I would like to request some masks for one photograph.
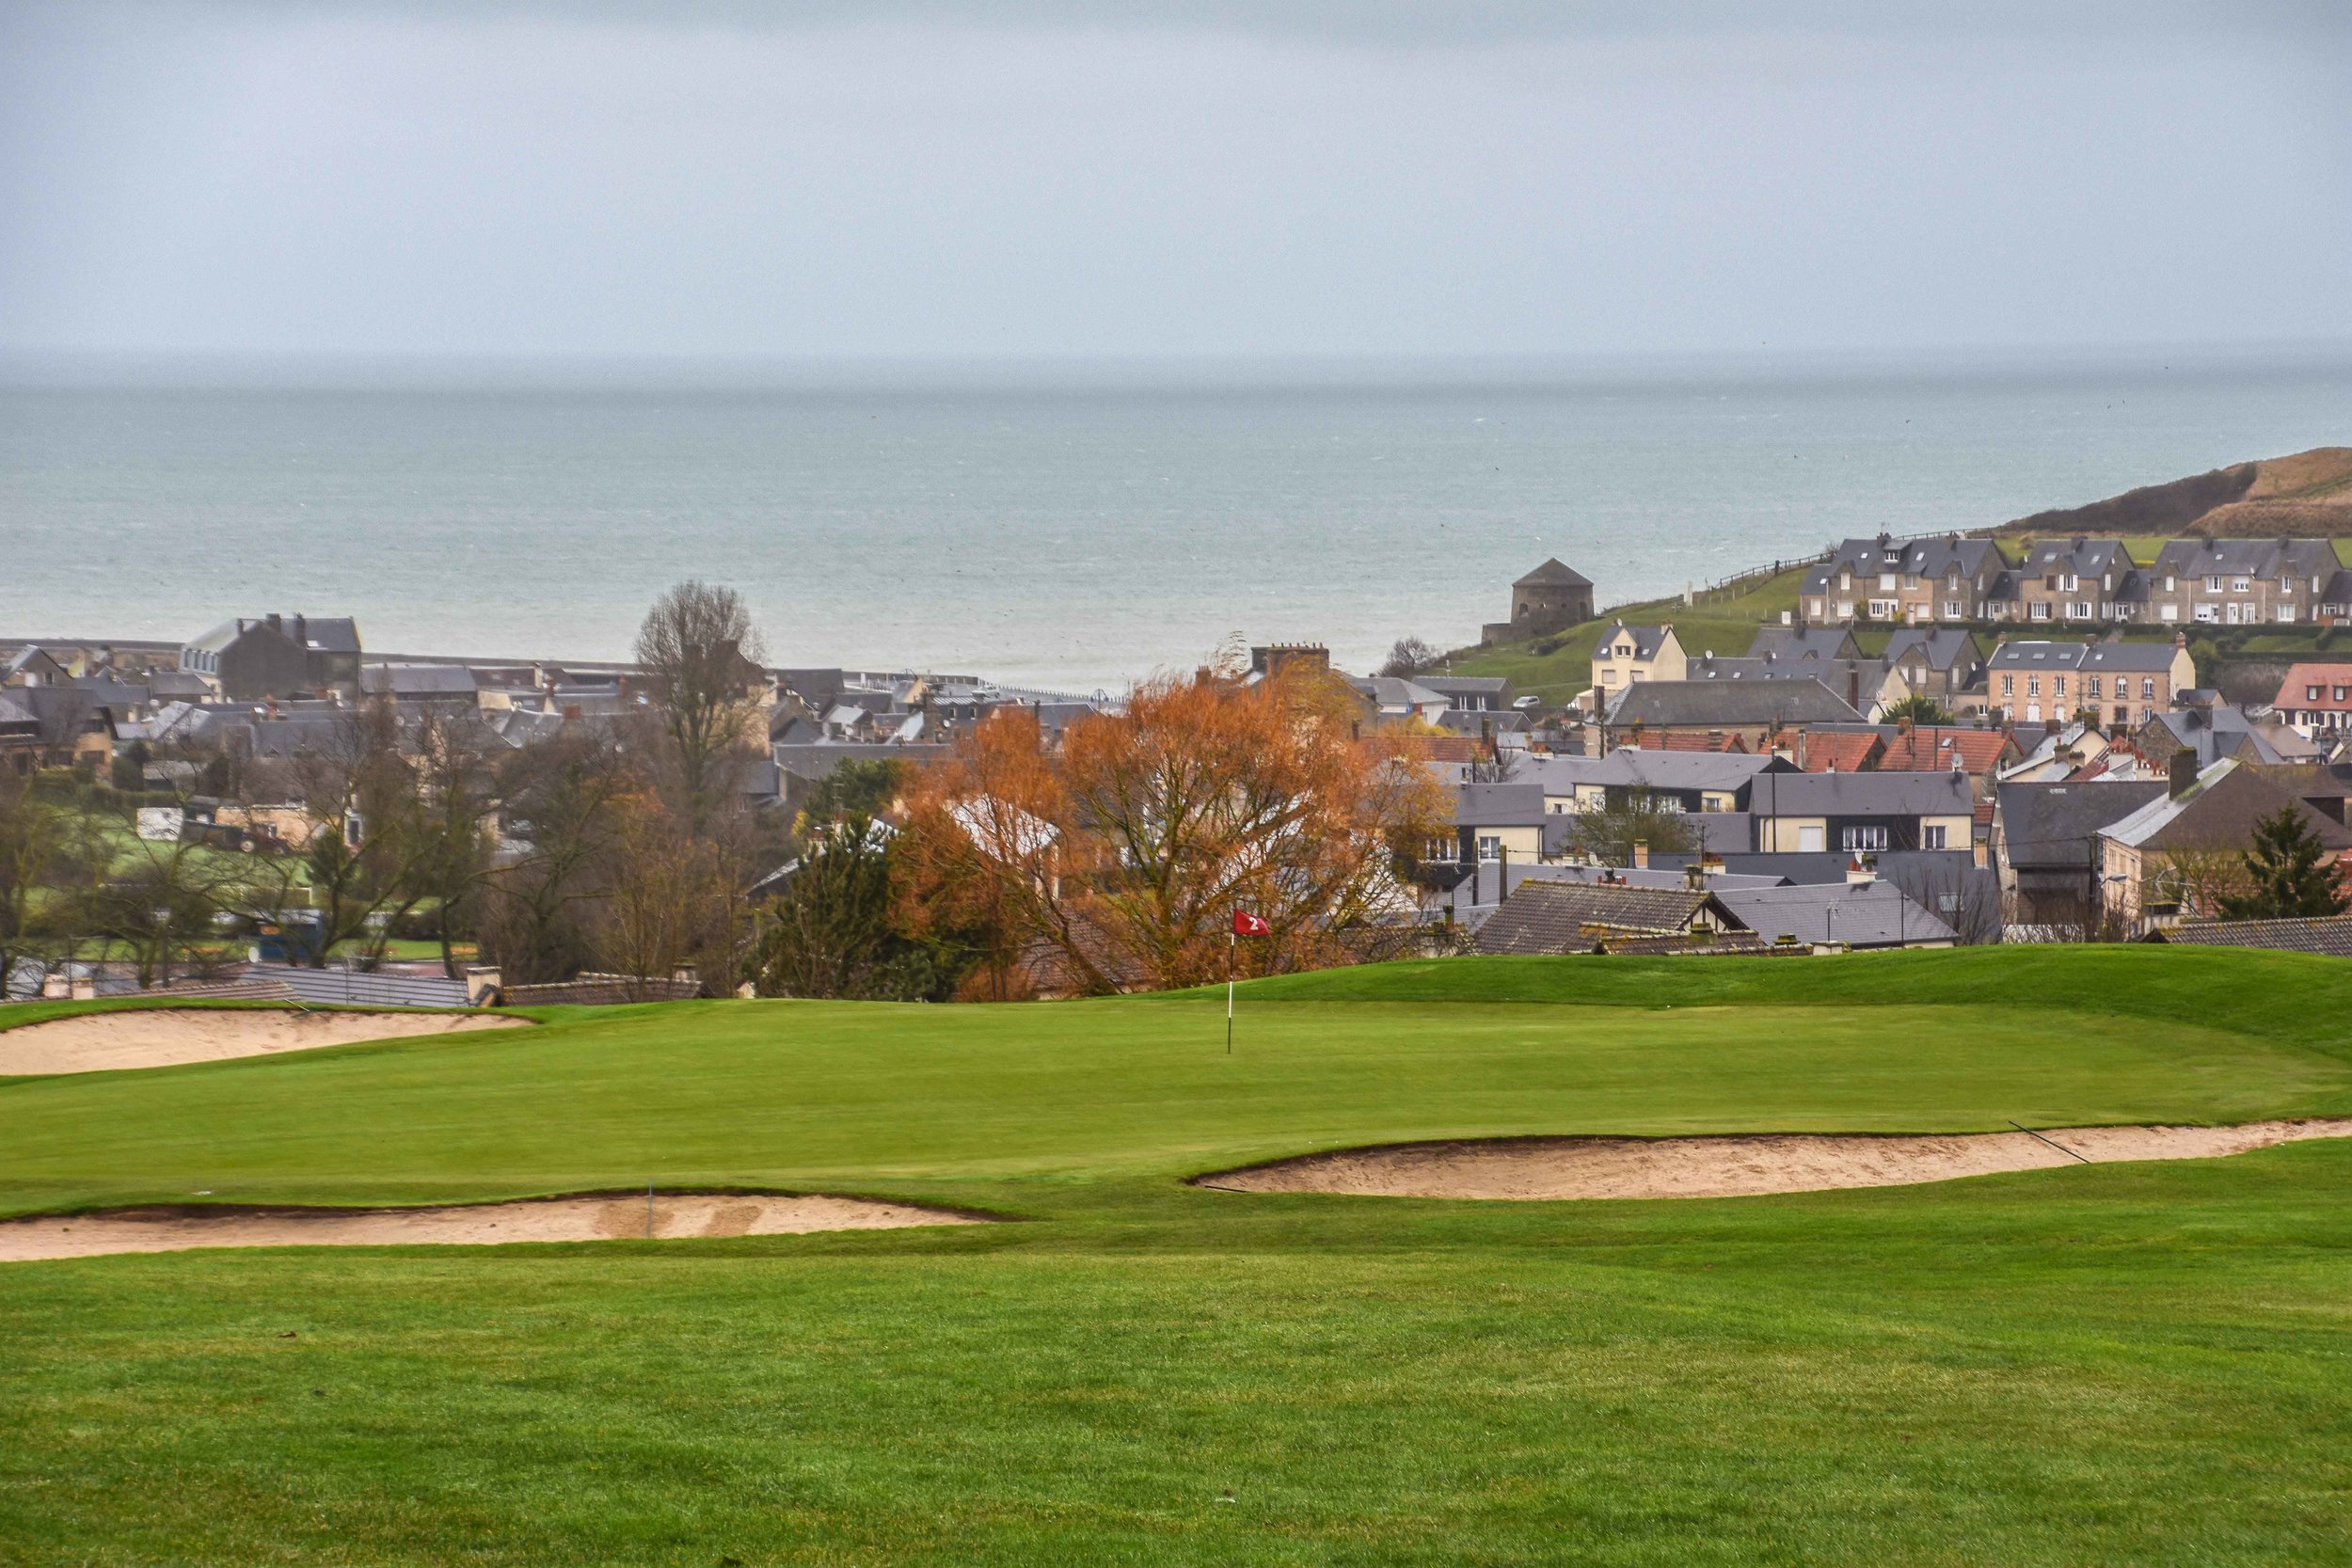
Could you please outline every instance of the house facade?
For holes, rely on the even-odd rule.
[[[1869,853],[1919,850],[1966,850],[1971,847],[1975,816],[1974,790],[1966,774],[1949,772],[1791,773],[1761,776],[1750,796],[1756,850],[1761,853]]]
[[[2184,634],[2176,634],[2170,643],[2019,640],[2001,643],[1988,662],[1986,695],[1989,705],[2019,723],[2062,722],[2085,713],[2111,731],[2139,726],[2171,707],[2175,695],[2195,686],[2195,672]]]
[[[2272,705],[2280,719],[2306,738],[2336,737],[2352,729],[2352,663],[2310,663],[2293,664],[2283,679]]]
[[[1684,680],[1690,661],[1671,624],[1634,626],[1619,622],[1613,623],[1597,641],[1591,662],[1593,686],[1585,695],[1584,710],[1595,714],[1605,712],[1612,699],[1638,682]]]
[[[2007,563],[1994,541],[1951,535],[1921,540],[1898,540],[1883,532],[1872,539],[1847,539],[1809,573],[1800,587],[1799,605],[1805,621],[1817,625],[1842,625],[1859,619],[1906,624],[1960,623],[1979,619],[1984,596]]]
[[[331,689],[355,698],[359,691],[361,649],[355,623],[349,618],[317,618],[272,613],[257,619],[239,618],[223,624],[181,648],[179,669],[215,681],[226,701],[246,702],[311,694]]]

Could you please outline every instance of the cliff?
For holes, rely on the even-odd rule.
[[[2042,512],[2004,525],[2000,533],[2045,537],[2082,535],[2167,536],[2186,533],[2221,537],[2329,537],[2352,534],[2352,447],[2326,447],[2279,458],[2244,463],[2171,482],[2139,488],[2080,507]]]

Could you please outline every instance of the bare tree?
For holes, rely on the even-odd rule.
[[[630,753],[601,727],[567,725],[564,731],[511,755],[500,767],[497,785],[505,832],[480,895],[476,926],[483,957],[499,967],[507,985],[566,980],[596,958],[591,937],[598,907],[610,891],[619,853],[623,804],[644,787]]]
[[[401,749],[401,721],[392,703],[376,700],[340,716],[319,747],[295,757],[293,770],[313,831],[297,862],[288,863],[275,900],[281,914],[298,909],[315,911],[319,939],[310,961],[324,969],[330,950],[346,940],[364,939],[363,966],[372,969],[380,961],[391,924],[423,898],[416,872],[433,847],[430,836],[418,832],[418,778]],[[297,863],[305,880],[292,874]]]
[[[1386,662],[1377,673],[1383,676],[1408,677],[1430,668],[1438,662],[1439,656],[1437,650],[1420,637],[1408,636],[1395,641]]]
[[[754,736],[764,739],[755,694],[765,676],[758,664],[765,653],[743,600],[733,589],[689,579],[665,592],[645,615],[635,643],[636,657],[652,688],[661,719],[675,801],[692,837],[704,837],[727,790],[729,765],[750,752]]]

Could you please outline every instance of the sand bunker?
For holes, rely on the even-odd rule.
[[[53,1074],[169,1066],[405,1037],[529,1026],[527,1020],[493,1014],[415,1011],[299,1011],[274,1009],[144,1007],[90,1013],[0,1031],[0,1076]]]
[[[307,1245],[469,1244],[646,1239],[649,1209],[644,1196],[603,1194],[497,1204],[397,1209],[319,1209],[163,1206],[0,1222],[0,1262],[202,1248]],[[652,1207],[652,1238],[722,1237],[987,1223],[977,1216],[880,1201],[824,1196],[688,1193],[658,1196]]]
[[[1787,1134],[1658,1138],[1565,1137],[1437,1142],[1337,1151],[1205,1176],[1195,1183],[1225,1190],[1487,1199],[1720,1197],[1932,1182],[1959,1178],[2079,1164],[2219,1157],[2299,1140],[2352,1136],[2352,1118],[2269,1121],[2220,1128],[2168,1126],[2051,1129],[1986,1134],[1899,1136]]]

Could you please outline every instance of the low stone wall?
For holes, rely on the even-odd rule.
[[[691,1000],[701,992],[698,980],[589,973],[566,982],[505,987],[501,990],[503,1006],[606,1006],[643,1002]]]

